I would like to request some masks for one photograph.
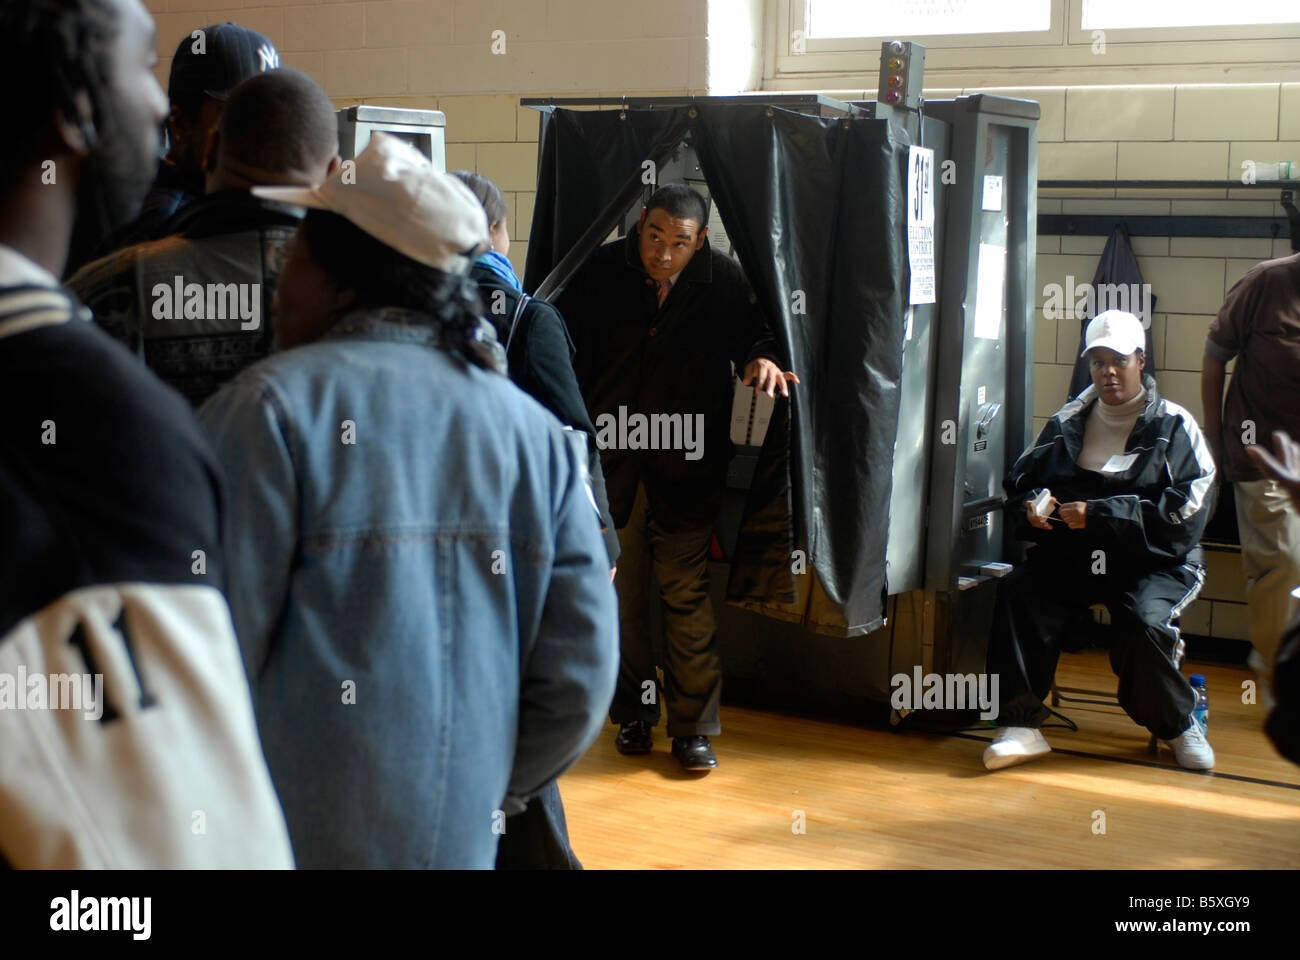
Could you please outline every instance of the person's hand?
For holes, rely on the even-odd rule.
[[[1033,501],[1026,501],[1026,508],[1030,525],[1036,528],[1046,530],[1052,529],[1052,525],[1048,516],[1040,516],[1035,513],[1033,509]],[[1054,498],[1049,498],[1048,507],[1048,515],[1058,506],[1058,501]]]
[[[753,384],[756,393],[765,393],[770,397],[774,397],[777,388],[783,397],[790,397],[787,381],[797,384],[801,380],[791,371],[781,371],[778,365],[765,358],[756,358],[748,363],[743,372],[742,383],[747,386]]]
[[[1078,501],[1060,505],[1060,515],[1069,529],[1078,530],[1084,529],[1086,525],[1086,515],[1087,503],[1082,501]]]
[[[1295,442],[1285,431],[1279,430],[1273,433],[1275,456],[1256,444],[1246,446],[1246,450],[1265,476],[1276,481],[1288,492],[1295,503],[1300,507],[1300,443]]]

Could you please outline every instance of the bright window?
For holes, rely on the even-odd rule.
[[[1047,31],[1051,22],[1051,0],[924,0],[807,0],[807,38],[824,39],[857,37],[959,35]]]
[[[1243,3],[1227,3],[1222,0],[1144,0],[1140,4],[1129,0],[1082,0],[1082,30],[1106,29],[1200,27],[1205,26],[1233,26],[1300,23],[1300,4],[1295,0],[1249,0]]]

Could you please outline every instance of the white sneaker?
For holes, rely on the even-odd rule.
[[[1050,752],[1051,748],[1046,739],[1038,728],[1020,727],[1003,727],[996,730],[994,742],[984,750],[983,761],[987,769],[995,770],[1014,765],[1024,763]]]
[[[1202,770],[1213,769],[1215,757],[1206,737],[1199,724],[1193,719],[1190,726],[1178,737],[1172,740],[1164,741],[1172,750],[1179,765],[1187,769]]]

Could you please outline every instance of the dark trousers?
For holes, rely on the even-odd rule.
[[[719,712],[722,675],[716,647],[716,625],[709,595],[707,561],[712,529],[708,527],[667,535],[649,515],[644,487],[640,485],[628,524],[618,531],[621,550],[616,578],[620,610],[621,664],[610,717],[614,724],[642,720],[656,726],[660,715],[658,684],[646,689],[646,683],[655,681],[653,647],[646,618],[648,585],[651,568],[658,582],[664,630],[663,666],[669,737],[720,734]]]
[[[1049,554],[1035,547],[1025,562],[999,582],[988,655],[988,672],[999,676],[1000,709],[998,725],[1038,727],[1051,715],[1043,701],[1050,691],[1059,657],[1063,628],[1073,615],[1095,603],[1105,604],[1111,615],[1110,666],[1119,679],[1117,700],[1131,718],[1163,740],[1173,739],[1187,729],[1194,704],[1192,689],[1174,662],[1180,630],[1172,623],[1196,597],[1204,578],[1203,568],[1195,562],[1141,573],[1092,574],[1092,557]]]
[[[499,839],[496,870],[581,870],[582,866],[571,848],[567,831],[567,824],[558,785],[553,782],[539,794],[528,801],[525,811],[507,818],[505,832]]]

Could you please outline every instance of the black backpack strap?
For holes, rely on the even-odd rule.
[[[508,358],[512,343],[527,305],[532,298],[525,293],[521,292],[510,320],[505,346],[505,351]]]

